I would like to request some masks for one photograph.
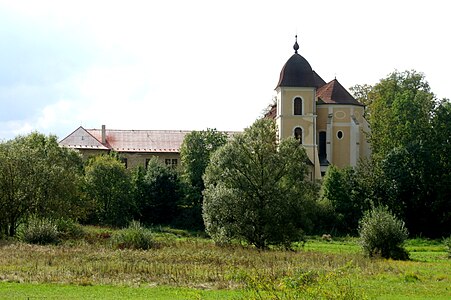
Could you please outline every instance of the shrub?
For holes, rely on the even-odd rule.
[[[448,254],[448,258],[451,258],[451,236],[449,237],[444,239],[443,242],[447,250]]]
[[[385,207],[376,207],[371,210],[366,212],[359,223],[360,243],[365,254],[371,257],[379,255],[385,258],[402,259],[408,259],[408,253],[403,247],[404,242],[408,236],[408,232],[403,221],[398,219]]]
[[[57,244],[59,241],[59,233],[56,226],[52,220],[48,219],[44,219],[32,218],[23,230],[22,235],[22,240],[27,243],[44,245],[47,244]]]
[[[146,250],[152,248],[154,245],[153,234],[150,229],[144,227],[137,221],[132,221],[128,227],[117,232],[112,236],[112,243],[113,247],[121,249],[126,249],[124,248],[133,249],[139,249]]]
[[[86,234],[82,226],[76,222],[71,219],[62,218],[55,220],[55,224],[57,229],[59,233],[60,238],[65,239],[77,239],[82,237]]]

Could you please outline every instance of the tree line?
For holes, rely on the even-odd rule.
[[[451,106],[449,101],[436,99],[423,75],[414,71],[396,72],[374,85],[354,86],[351,90],[358,99],[367,105],[366,116],[372,129],[368,136],[372,149],[371,158],[360,162],[357,167],[341,169],[331,165],[321,183],[307,180],[307,157],[304,149],[293,137],[278,142],[275,123],[268,119],[259,119],[242,133],[230,137],[213,129],[192,132],[186,136],[181,148],[181,166],[176,169],[164,165],[156,158],[149,161],[148,166],[127,170],[117,153],[93,157],[85,162],[77,151],[59,147],[56,137],[33,133],[0,143],[0,231],[2,235],[14,236],[19,228],[31,218],[68,218],[87,224],[121,227],[136,219],[146,226],[167,225],[196,230],[205,230],[217,243],[226,243],[239,239],[262,249],[274,244],[288,247],[291,242],[301,240],[303,235],[329,233],[336,235],[356,234],[362,217],[371,207],[384,206],[405,222],[410,234],[437,237],[449,235],[451,226],[451,166],[449,161],[451,132]]]

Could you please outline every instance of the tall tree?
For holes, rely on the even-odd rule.
[[[131,221],[135,208],[135,204],[132,200],[131,193],[131,183],[129,175],[126,170],[125,165],[115,157],[111,155],[101,155],[93,158],[88,162],[85,168],[85,182],[84,186],[87,199],[91,205],[92,212],[89,218],[88,222],[96,224],[118,226],[123,226]]]
[[[53,217],[63,216],[76,218],[82,216],[83,206],[80,202],[80,183],[82,175],[82,161],[80,155],[73,150],[59,147],[55,136],[45,136],[36,132],[26,136],[19,136],[12,140],[0,144],[0,226],[3,233],[13,236],[19,224],[26,221],[29,216],[33,214],[38,216]]]
[[[358,221],[363,215],[363,211],[370,209],[370,204],[364,191],[362,186],[359,181],[358,174],[353,168],[349,167],[341,169],[333,165],[328,168],[321,187],[321,201],[329,201],[334,210],[335,216],[335,221],[328,225],[331,226],[330,230],[342,234],[356,234],[358,227]]]
[[[449,124],[446,100],[440,105],[431,90],[423,74],[413,71],[393,72],[375,86],[370,94],[372,98],[370,119],[373,172],[369,173],[372,178],[374,200],[389,206],[391,210],[404,219],[411,233],[432,236],[436,236],[446,232],[441,224],[449,224],[450,220],[449,210],[450,204],[449,191],[440,187],[450,186],[449,167],[442,155],[448,151],[447,142],[450,136],[450,128]]]
[[[373,159],[377,162],[381,160],[395,147],[404,147],[413,141],[421,143],[427,139],[430,127],[432,112],[436,104],[436,100],[423,74],[415,71],[396,72],[391,73],[387,78],[381,80],[373,89],[371,93],[371,105],[370,103],[371,114],[369,120],[371,127],[370,141],[372,148]]]
[[[180,150],[182,178],[186,184],[185,187],[186,196],[182,205],[184,208],[181,219],[185,219],[181,222],[191,227],[199,229],[203,227],[202,216],[202,200],[203,202],[202,192],[205,187],[203,177],[206,168],[210,162],[211,155],[220,147],[226,143],[227,139],[227,133],[220,132],[215,129],[208,129],[205,131],[193,131],[186,135]]]
[[[307,157],[304,148],[293,138],[286,139],[278,143],[275,122],[269,119],[260,119],[242,133],[235,136],[224,146],[214,153],[204,177],[206,186],[204,193],[203,216],[207,232],[216,242],[227,242],[234,238],[241,239],[260,248],[264,248],[271,244],[281,244],[287,246],[293,241],[299,240],[302,232],[309,225],[309,214],[313,201],[312,183],[306,179],[307,165]]]
[[[164,165],[155,157],[149,161],[146,171],[139,169],[135,170],[134,177],[133,175],[136,190],[138,197],[136,198],[138,218],[141,222],[148,225],[163,224],[170,224],[176,215],[177,210],[177,206],[181,197],[181,188],[179,175],[175,169]]]

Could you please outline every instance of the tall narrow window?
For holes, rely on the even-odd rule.
[[[326,133],[325,131],[321,131],[320,133],[319,131],[319,156],[320,162],[324,161],[327,159],[326,146]]]
[[[302,144],[302,129],[300,127],[296,127],[294,131],[294,136],[298,141],[299,139],[299,143]]]
[[[302,99],[299,97],[298,97],[294,99],[294,115],[302,115]]]

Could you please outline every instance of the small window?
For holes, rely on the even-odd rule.
[[[294,99],[294,115],[302,115],[302,99],[299,97],[298,97]]]
[[[343,137],[343,133],[341,130],[337,132],[337,138],[341,140]]]
[[[298,127],[296,127],[294,131],[294,136],[298,141],[299,139],[299,143],[302,144],[302,128]]]
[[[148,166],[148,165],[150,161],[150,159],[146,159],[145,162],[145,167],[147,170]]]
[[[165,159],[165,165],[171,167],[177,167],[178,163],[178,159]]]
[[[128,163],[127,158],[122,158],[120,159],[123,164],[124,164],[126,169],[128,168]]]

